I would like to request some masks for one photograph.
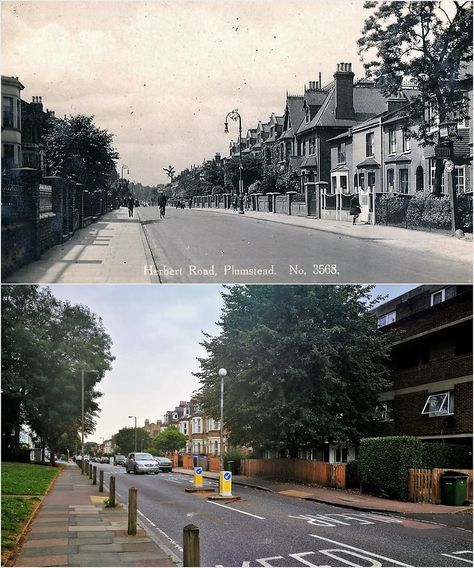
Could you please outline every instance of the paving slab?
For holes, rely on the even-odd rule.
[[[11,562],[13,566],[88,566],[103,567],[140,566],[175,566],[163,549],[146,532],[143,527],[139,527],[136,537],[127,534],[127,510],[122,506],[115,509],[106,508],[99,496],[97,485],[87,484],[86,479],[75,464],[70,463],[59,474],[58,480],[39,508],[36,517],[20,543],[20,549],[17,555]]]

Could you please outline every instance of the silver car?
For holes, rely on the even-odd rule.
[[[126,473],[130,473],[132,472],[136,474],[141,473],[152,473],[159,474],[159,466],[157,462],[151,454],[142,452],[134,452],[129,454],[125,464]]]

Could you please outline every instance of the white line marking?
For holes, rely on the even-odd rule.
[[[317,565],[313,564],[310,562],[304,559],[303,556],[306,556],[312,554],[317,554],[314,552],[305,552],[301,553],[289,554],[289,557],[293,558],[297,560],[302,564],[306,566],[313,567],[317,567]]]
[[[276,556],[274,557],[270,557],[258,559],[256,559],[256,563],[257,562],[263,566],[266,567],[272,567],[273,565],[269,563],[267,561],[274,560],[284,559],[285,558],[281,556]]]
[[[183,548],[180,546],[170,537],[162,530],[149,520],[142,512],[138,510],[138,513],[154,526],[155,530],[157,531],[168,539],[181,553],[183,552]]]
[[[466,554],[464,553],[473,554],[473,552],[468,550],[464,550],[466,551],[461,551],[455,552],[452,554],[442,553],[442,555],[448,557],[468,563],[472,565],[473,561],[470,559],[463,558],[458,555],[462,554]]]
[[[156,525],[147,517],[140,511],[137,512],[145,519],[153,526],[156,527]]]
[[[389,561],[399,566],[402,566],[412,568],[411,565],[394,560],[390,558],[379,555],[356,547],[333,540],[327,538],[312,534],[309,535],[309,536],[329,542],[338,545],[343,546],[350,549],[370,555],[374,557]]]
[[[217,503],[214,501],[208,501],[208,503],[225,508],[232,510],[236,512],[250,516],[256,518],[263,520],[265,520],[265,518],[247,512],[232,508],[232,507],[218,503]]]

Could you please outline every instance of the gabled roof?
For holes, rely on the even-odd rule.
[[[329,92],[326,90],[314,90],[312,89],[305,92],[304,99],[307,105],[316,106],[321,106],[324,102]]]
[[[385,163],[390,163],[411,162],[411,158],[406,154],[395,154],[397,155],[389,156],[385,161]]]
[[[301,123],[304,118],[304,114],[303,107],[304,97],[300,96],[288,95],[287,100],[285,112],[285,119],[288,115],[290,125],[294,132],[296,132]]]
[[[339,141],[344,139],[349,138],[352,136],[352,129],[350,128],[345,132],[327,140],[328,142]]]
[[[380,165],[374,158],[370,157],[364,160],[358,164],[357,165],[356,167],[358,168],[371,167],[369,168],[376,167],[380,167]]]

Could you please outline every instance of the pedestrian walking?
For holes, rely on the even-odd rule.
[[[160,213],[160,219],[161,219],[165,218],[165,214],[167,199],[166,195],[164,195],[161,191],[158,197],[158,202]]]
[[[233,194],[232,199],[232,206],[234,211],[237,211],[238,205],[238,198],[236,194]]]
[[[135,204],[135,201],[131,194],[128,200],[128,207],[129,217],[133,217],[133,212]]]
[[[358,218],[361,212],[361,208],[359,198],[359,196],[356,192],[352,197],[350,201],[350,210],[349,212],[352,217],[353,215],[353,223],[351,224],[355,225]]]

